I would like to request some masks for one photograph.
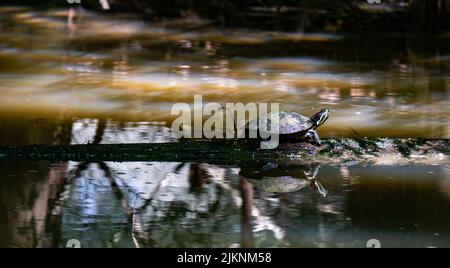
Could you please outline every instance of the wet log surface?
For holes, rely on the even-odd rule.
[[[93,144],[71,145],[0,145],[0,159],[39,160],[103,161],[160,161],[206,163],[217,164],[235,164],[274,161],[286,164],[309,164],[313,163],[324,164],[377,164],[381,165],[410,164],[450,165],[450,140],[442,139],[380,139],[323,139],[323,146],[316,146],[306,142],[282,143],[274,150],[264,150],[259,148],[260,143],[254,140],[185,140],[173,143],[139,144]]]

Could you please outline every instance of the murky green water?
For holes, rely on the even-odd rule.
[[[333,110],[330,119],[318,130],[322,137],[344,137],[369,136],[450,138],[450,36],[425,37],[412,34],[369,36],[347,36],[217,29],[200,20],[178,21],[150,24],[131,18],[122,18],[79,11],[73,20],[68,19],[68,10],[36,11],[24,8],[0,7],[0,144],[142,143],[176,141],[170,131],[170,105],[179,102],[193,103],[193,94],[202,94],[204,101],[229,102],[279,102],[282,109],[309,115],[325,106]],[[316,180],[311,179],[312,167],[278,167],[265,173],[260,167],[224,167],[205,164],[141,162],[121,163],[30,162],[0,161],[0,247],[64,246],[69,239],[79,239],[84,247],[240,247],[364,246],[368,239],[377,238],[383,246],[431,247],[450,247],[449,216],[450,177],[449,167],[441,166],[327,166],[318,168]]]

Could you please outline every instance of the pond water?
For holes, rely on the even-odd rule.
[[[215,28],[207,21],[195,19],[148,23],[129,17],[76,10],[73,17],[68,10],[37,10],[15,7],[0,7],[0,144],[150,143],[176,141],[170,130],[172,104],[180,102],[193,103],[193,94],[202,94],[204,102],[278,102],[282,109],[310,115],[323,107],[331,108],[331,118],[318,130],[321,137],[411,137],[450,138],[450,36],[428,37],[411,34],[388,34],[373,36],[351,36],[317,33],[284,33]],[[79,239],[84,247],[350,247],[365,247],[367,239],[378,238],[383,246],[428,247],[449,247],[450,166],[363,166],[279,167],[264,175],[258,167],[156,162],[92,163],[1,160],[0,168],[0,247],[64,247],[69,239]],[[309,179],[313,168],[317,173],[314,179]]]
[[[60,162],[22,162],[0,161],[0,192],[1,196],[0,243],[1,247],[65,247],[70,239],[78,239],[83,247],[365,247],[368,239],[378,239],[383,247],[450,247],[450,169],[437,166],[353,166],[349,167],[327,166],[319,167],[314,183],[306,177],[311,167],[296,166],[278,170],[275,178],[267,174],[250,178],[238,175],[250,168],[217,166],[205,164],[146,162],[102,162],[98,163]],[[282,184],[286,180],[297,180],[296,184]]]

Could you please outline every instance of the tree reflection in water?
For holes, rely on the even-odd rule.
[[[51,212],[49,216],[47,241],[52,241],[48,246],[64,246],[64,241],[74,238],[80,239],[85,246],[133,246],[137,247],[168,246],[191,246],[196,243],[200,246],[237,246],[250,247],[254,246],[253,232],[273,231],[273,239],[283,241],[285,232],[258,208],[253,203],[253,185],[245,178],[238,175],[239,169],[215,166],[206,164],[148,162],[100,162],[82,163],[68,162],[67,167],[67,176],[60,188],[59,197],[52,202]],[[106,136],[108,142],[134,142],[133,129],[129,127],[121,134],[108,128],[106,123],[99,120],[84,120],[74,122],[71,143],[86,142],[101,143]],[[111,136],[123,138],[114,141]]]
[[[69,239],[79,239],[84,247],[269,247],[288,246],[297,247],[364,246],[368,239],[378,236],[383,240],[383,245],[402,246],[406,245],[405,234],[416,242],[407,246],[448,246],[448,231],[442,219],[448,219],[448,192],[445,188],[449,181],[448,168],[427,166],[415,167],[363,166],[310,166],[279,166],[275,163],[256,163],[252,165],[219,166],[202,163],[147,162],[58,162],[26,162],[2,161],[0,171],[1,194],[0,245],[11,247],[64,247]],[[140,123],[117,124],[109,121],[102,123],[96,119],[74,119],[72,124],[55,128],[54,143],[92,143],[135,142],[142,139],[148,142],[164,142],[172,138],[163,126]]]

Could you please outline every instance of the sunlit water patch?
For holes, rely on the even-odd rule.
[[[103,118],[123,122],[171,122],[170,105],[179,102],[193,103],[193,94],[203,94],[204,101],[231,102],[279,102],[283,109],[310,115],[322,107],[330,107],[332,111],[330,119],[320,130],[322,136],[395,136],[399,137],[423,136],[435,138],[449,138],[449,86],[447,46],[438,46],[438,51],[424,50],[419,46],[421,39],[395,36],[361,39],[333,35],[247,31],[238,29],[221,31],[213,28],[205,21],[194,21],[199,30],[184,29],[182,22],[150,24],[136,19],[125,19],[78,10],[71,16],[69,10],[33,11],[21,8],[7,7],[2,9],[0,41],[0,116],[3,128],[14,127],[8,123],[16,119],[15,125],[22,124],[24,131],[36,131],[28,126],[27,118],[34,120],[43,116],[54,125],[59,121],[58,113],[80,118],[87,115],[91,118]],[[28,114],[23,120],[9,116],[18,113]],[[435,42],[448,44],[449,40],[444,37]],[[0,143],[11,143],[5,135]]]

